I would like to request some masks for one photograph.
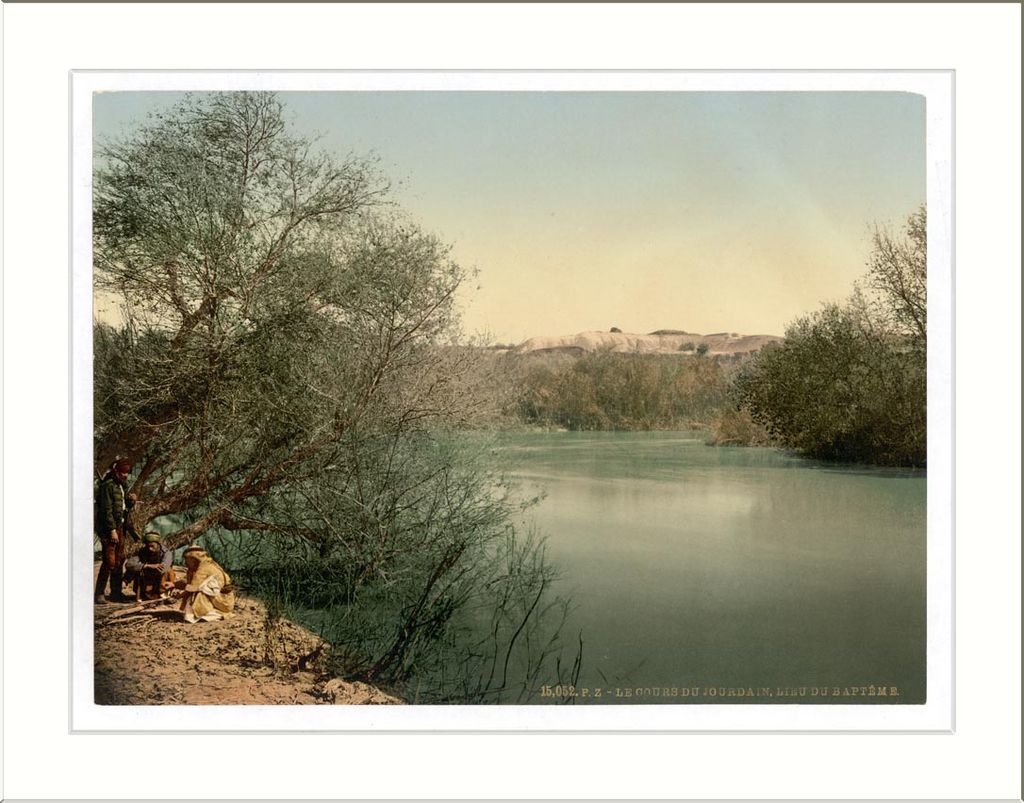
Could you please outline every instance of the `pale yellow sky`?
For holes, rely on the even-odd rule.
[[[400,184],[395,197],[423,226],[453,244],[456,258],[479,274],[462,294],[465,328],[506,342],[615,326],[634,333],[670,328],[699,332],[732,331],[750,334],[782,334],[788,320],[848,294],[864,269],[873,223],[896,224],[925,200],[924,98],[906,93],[852,92],[777,93],[337,92],[281,94],[297,131],[321,134],[327,148],[379,155],[383,169]],[[170,93],[110,93],[96,96],[95,129],[98,139],[124,134],[147,113],[179,98]]]

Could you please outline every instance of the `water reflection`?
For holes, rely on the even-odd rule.
[[[581,685],[600,685],[608,680],[640,686],[839,686],[881,684],[900,688],[902,702],[924,702],[925,592],[925,473],[857,468],[839,470],[773,450],[706,447],[699,433],[547,433],[509,436],[502,447],[523,496],[547,492],[532,514],[549,539],[549,553],[561,568],[578,607],[569,626],[583,631],[587,654]],[[823,702],[847,702],[851,699],[819,698]],[[681,698],[678,702],[714,702]]]

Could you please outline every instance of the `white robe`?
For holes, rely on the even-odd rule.
[[[194,623],[200,621],[217,621],[225,618],[221,612],[214,608],[201,617],[197,617],[193,609],[192,601],[194,597],[191,594],[185,598],[184,611],[185,622]],[[216,599],[221,593],[221,580],[214,574],[210,574],[198,587],[194,593],[200,593]]]

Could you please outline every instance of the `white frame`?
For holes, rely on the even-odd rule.
[[[952,306],[953,74],[948,71],[642,71],[573,71],[121,72],[86,72],[72,75],[73,486],[72,581],[72,731],[77,732],[120,731],[384,731],[677,732],[949,732],[953,729],[952,638],[953,519],[950,498],[944,491],[952,490]],[[92,94],[98,91],[253,89],[292,91],[484,90],[611,91],[902,91],[926,96],[929,230],[929,428],[927,588],[928,699],[924,705],[807,705],[461,706],[346,707],[318,706],[100,706],[93,704],[92,669],[91,541],[88,531],[92,496],[91,409],[91,254]]]
[[[1,798],[109,798],[111,779],[97,768],[146,750],[185,768],[206,750],[216,757],[215,766],[194,786],[178,771],[160,788],[118,787],[122,794],[239,799],[378,798],[1001,799],[1020,800],[1020,346],[1021,6],[1014,4],[540,4],[528,5],[420,4],[87,4],[8,4],[4,6],[3,473],[3,770]],[[385,68],[402,67],[826,68],[939,67],[956,69],[957,216],[956,337],[956,733],[948,735],[576,735],[257,735],[238,738],[70,733],[68,642],[62,630],[70,615],[65,588],[41,596],[36,572],[43,541],[59,578],[69,572],[58,548],[68,510],[70,472],[60,472],[60,457],[69,454],[69,244],[62,224],[69,212],[69,70],[91,68]],[[32,600],[32,615],[19,615],[13,605]]]

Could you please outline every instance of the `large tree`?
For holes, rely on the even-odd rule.
[[[160,517],[171,547],[205,536],[209,546],[232,542],[232,569],[272,603],[322,610],[339,671],[378,681],[402,682],[414,674],[423,699],[487,700],[536,688],[539,674],[560,652],[557,617],[566,604],[548,598],[553,575],[538,541],[518,537],[510,503],[476,445],[453,435],[487,401],[479,386],[478,351],[460,345],[454,295],[465,275],[444,244],[417,228],[386,202],[385,184],[365,159],[332,159],[309,141],[289,135],[280,101],[260,92],[193,97],[97,153],[94,199],[94,249],[97,290],[119,295],[125,320],[94,326],[95,450],[99,469],[118,454],[134,459],[135,523],[139,528]],[[542,624],[554,615],[554,632]]]
[[[923,206],[907,217],[903,232],[894,232],[885,227],[876,226],[872,239],[872,249],[868,263],[867,285],[875,295],[875,299],[889,328],[923,349],[927,339],[927,211]]]
[[[454,331],[453,296],[464,274],[442,244],[381,205],[386,187],[365,159],[338,160],[318,151],[314,143],[289,135],[280,102],[263,93],[227,93],[188,100],[98,153],[94,195],[94,245],[97,288],[121,295],[126,325],[96,328],[95,449],[100,468],[118,453],[136,460],[137,518],[141,524],[161,515],[180,514],[183,525],[169,540],[178,545],[212,528],[270,528],[276,524],[251,515],[260,499],[314,475],[353,428],[384,430],[453,411],[454,394],[444,392],[457,380],[443,363],[457,358],[437,347]]]

